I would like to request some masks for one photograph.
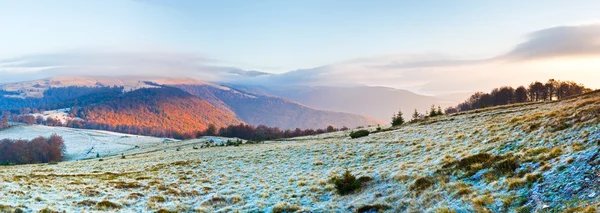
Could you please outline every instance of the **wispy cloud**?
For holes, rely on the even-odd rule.
[[[600,24],[589,24],[591,25],[569,26],[563,26],[550,28],[537,31],[530,34],[527,41],[518,45],[511,51],[505,55],[499,57],[499,59],[518,60],[527,60],[560,57],[587,56],[595,56],[600,55]]]
[[[592,79],[600,78],[600,24],[555,27],[532,32],[526,36],[526,41],[517,45],[510,51],[492,58],[471,59],[461,58],[446,54],[429,53],[423,54],[399,54],[376,57],[355,59],[308,69],[301,69],[280,74],[268,74],[258,71],[252,71],[226,65],[228,63],[198,54],[159,52],[129,53],[93,52],[73,52],[33,55],[5,60],[0,60],[0,81],[29,80],[60,75],[125,75],[179,77],[191,77],[206,81],[212,81],[281,86],[363,85],[386,86],[408,89],[419,92],[433,94],[456,92],[470,92],[476,90],[487,90],[493,87],[505,85],[519,85],[534,80],[545,80],[549,78],[555,78],[580,81],[591,87],[600,87],[600,83]]]
[[[151,76],[178,77],[191,77],[201,79],[207,81],[217,81],[227,79],[233,80],[239,78],[244,78],[250,76],[258,76],[266,74],[258,71],[248,71],[233,67],[223,65],[219,65],[219,61],[196,54],[184,53],[167,53],[163,52],[139,53],[107,52],[79,51],[77,52],[69,52],[46,54],[32,55],[9,59],[0,60],[0,73],[4,73],[5,76],[10,75],[12,79],[32,80],[31,78],[42,78],[61,75],[128,75]],[[0,81],[5,81],[8,79],[1,79]]]
[[[404,88],[433,94],[453,92],[462,92],[478,90],[486,90],[492,87],[504,85],[517,85],[526,83],[533,80],[547,80],[544,78],[560,78],[588,83],[589,86],[600,86],[598,82],[591,82],[589,77],[596,77],[600,78],[600,74],[594,68],[600,69],[600,64],[590,64],[584,61],[568,62],[570,58],[592,57],[600,60],[600,24],[554,27],[533,32],[528,35],[525,42],[517,45],[509,52],[495,57],[476,59],[466,59],[443,54],[402,54],[352,60],[311,69],[299,70],[283,74],[263,77],[258,83],[265,84],[285,85],[296,84],[315,85],[348,84],[356,83]],[[560,67],[547,65],[563,62],[570,65]]]

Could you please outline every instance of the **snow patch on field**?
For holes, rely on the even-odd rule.
[[[62,127],[53,127],[38,125],[28,125],[26,126],[17,126],[0,131],[0,139],[8,138],[11,139],[25,139],[30,140],[40,136],[47,137],[52,134],[56,134],[63,137],[66,147],[66,155],[69,160],[77,160],[96,157],[96,153],[101,156],[116,155],[144,146],[151,146],[162,142],[166,139],[150,137],[125,134],[105,131],[93,130],[77,129]]]
[[[66,124],[68,120],[79,119],[80,121],[80,118],[72,118],[68,116],[69,112],[70,112],[71,108],[66,108],[64,109],[50,110],[42,112],[43,113],[35,113],[29,114],[37,118],[39,116],[43,117],[45,121],[46,120],[49,118],[52,118],[56,120],[59,120],[62,124]]]

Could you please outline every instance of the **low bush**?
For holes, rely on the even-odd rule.
[[[352,132],[350,133],[350,137],[353,139],[367,136],[371,133],[367,130],[357,130],[359,131]]]
[[[335,177],[331,178],[331,180],[334,184],[337,191],[340,195],[345,195],[350,194],[355,191],[361,188],[361,181],[354,176],[349,170],[346,170],[344,174],[340,177]]]
[[[54,134],[49,137],[38,137],[29,141],[27,140],[18,140],[4,139],[0,140],[0,165],[28,164],[37,163],[41,163],[58,162],[64,159],[65,146],[62,137]]]
[[[391,206],[383,204],[375,204],[371,205],[364,205],[358,208],[357,208],[356,212],[359,213],[365,213],[378,212],[382,212],[391,209]]]

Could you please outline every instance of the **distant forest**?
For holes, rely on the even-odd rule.
[[[58,162],[64,160],[65,145],[62,137],[54,134],[49,137],[38,137],[32,140],[18,140],[4,139],[0,140],[0,165],[28,164],[35,163],[39,163]]]
[[[581,84],[570,81],[558,81],[550,78],[546,83],[538,82],[538,81],[531,83],[528,87],[522,86],[515,89],[511,87],[507,86],[493,89],[490,93],[479,92],[472,95],[469,99],[455,107],[446,108],[445,113],[447,114],[495,106],[519,103],[533,102],[546,101],[561,100],[591,91],[591,89],[586,88]]]
[[[344,131],[349,129],[347,127],[337,128],[330,126],[324,129],[303,129],[297,128],[293,130],[282,130],[277,127],[268,127],[264,125],[255,126],[244,124],[237,125],[232,125],[227,127],[223,127],[217,130],[217,128],[211,125],[206,131],[198,132],[197,137],[204,136],[214,136],[231,137],[235,137],[247,140],[257,141],[276,140],[274,139],[288,138],[321,134],[331,132]]]
[[[159,88],[144,88],[125,93],[122,92],[123,87],[99,87],[95,88],[79,87],[51,88],[45,92],[44,98],[2,98],[10,102],[0,102],[4,110],[0,116],[0,129],[8,127],[10,121],[28,124],[37,124],[51,126],[63,126],[75,128],[104,130],[132,134],[181,139],[189,139],[204,136],[213,136],[236,137],[247,140],[260,141],[318,134],[340,130],[332,126],[322,129],[304,129],[282,130],[276,127],[268,127],[264,125],[254,126],[245,124],[238,120],[230,111],[225,111],[222,106],[218,108],[205,101],[177,88],[166,86]],[[60,108],[72,108],[68,115],[73,118],[78,117],[83,119],[72,119],[64,123],[51,117],[45,118],[29,114],[41,112],[47,109],[58,109]],[[343,126],[341,130],[347,130]]]
[[[15,95],[17,93],[0,90],[0,110],[9,110],[14,114],[21,114],[19,111],[23,110],[28,111],[34,110],[39,111],[43,111],[49,109],[69,108],[75,105],[86,105],[101,102],[122,94],[123,87],[85,87],[69,86],[71,87],[50,88],[45,91],[42,98],[33,98],[29,97],[25,98],[11,98],[3,96],[5,95]]]

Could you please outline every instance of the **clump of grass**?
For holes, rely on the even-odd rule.
[[[82,195],[90,197],[95,197],[100,195],[101,193],[101,192],[91,189],[87,189],[82,192]]]
[[[176,213],[179,211],[174,211],[163,208],[162,208],[155,213]]]
[[[391,206],[384,204],[366,204],[368,205],[363,205],[357,208],[356,213],[365,213],[378,212],[382,212],[391,209]]]
[[[141,188],[145,186],[141,184],[136,182],[127,182],[119,181],[117,182],[111,182],[114,188],[121,189],[128,189]]]
[[[202,205],[207,206],[224,206],[228,204],[229,204],[226,198],[224,197],[214,195],[211,199],[209,199],[207,200],[202,203]]]
[[[476,208],[480,208],[494,203],[494,199],[493,196],[489,195],[483,195],[483,196],[476,198],[472,199],[473,206],[474,205]]]
[[[537,173],[529,173],[531,174],[526,174],[525,176],[525,180],[529,183],[533,183],[538,181],[542,179],[543,178],[541,174]]]
[[[272,213],[288,213],[301,211],[303,209],[299,206],[294,204],[290,204],[285,202],[283,202],[276,204],[273,208]]]
[[[435,213],[458,213],[454,210],[452,210],[448,208],[444,207],[440,208],[439,208],[435,210]]]
[[[358,180],[361,184],[369,182],[375,179],[371,178],[373,177],[367,176],[362,176],[358,178]]]
[[[160,196],[152,196],[148,198],[148,202],[155,203],[155,202],[158,203],[163,203],[167,201],[164,197]]]
[[[514,197],[510,196],[509,196],[507,197],[506,197],[502,199],[502,203],[504,207],[508,207],[512,206],[512,205],[514,202]]]
[[[471,176],[484,169],[490,168],[490,171],[486,172],[483,176],[488,180],[497,179],[499,176],[512,174],[514,171],[520,167],[520,163],[518,157],[510,153],[503,155],[494,155],[487,153],[480,153],[474,155],[468,156],[459,160],[457,160],[444,164],[439,172],[450,174],[461,174],[467,177]]]
[[[402,182],[404,182],[412,178],[411,177],[411,176],[403,174],[396,174],[398,175],[394,175],[392,178],[397,181]]]
[[[7,205],[0,204],[0,212],[18,213],[24,213],[24,211],[22,209],[15,207]]]
[[[127,197],[127,199],[138,199],[144,197],[144,194],[139,193],[135,192],[134,193],[130,193]]]
[[[78,202],[77,205],[82,206],[94,206],[98,203],[96,201],[90,200],[85,200]]]
[[[335,176],[331,178],[331,183],[332,181],[337,191],[339,195],[345,195],[350,194],[357,190],[361,188],[361,182],[348,170],[346,170],[344,174],[340,177]]]
[[[97,203],[96,206],[97,208],[102,210],[115,209],[120,209],[121,207],[121,205],[111,202],[107,200],[105,200]]]
[[[234,203],[239,203],[243,202],[243,198],[241,196],[237,195],[234,195],[230,197],[231,202]]]
[[[566,213],[596,213],[597,211],[596,207],[592,206],[587,206],[589,207],[572,207],[567,209],[562,212]]]
[[[495,171],[501,173],[505,174],[509,174],[513,172],[520,167],[520,165],[518,161],[513,157],[509,157],[509,158],[502,160],[494,164],[492,167]]]
[[[584,144],[579,142],[575,142],[577,143],[573,143],[571,146],[572,150],[575,151],[580,151],[584,149],[585,149]]]
[[[421,177],[417,179],[416,179],[414,183],[410,186],[410,189],[414,191],[421,191],[426,189],[434,185],[435,183],[435,179],[431,177]]]
[[[470,187],[466,186],[464,187],[462,187],[458,188],[457,193],[457,195],[461,196],[468,195],[472,194],[473,192],[473,191]]]
[[[507,185],[510,190],[513,190],[518,189],[524,187],[527,183],[526,181],[520,178],[507,178]]]
[[[47,208],[46,208],[39,210],[38,213],[58,213],[60,212]]]

